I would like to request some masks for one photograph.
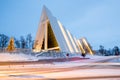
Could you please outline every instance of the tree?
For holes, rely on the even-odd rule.
[[[104,50],[105,52],[104,46],[100,45],[99,53],[100,52],[103,56],[104,54]]]
[[[2,48],[7,46],[8,40],[9,42],[9,37],[3,34],[0,34],[0,47],[2,47]]]
[[[32,50],[34,47],[34,42],[36,41],[32,40]]]
[[[1,48],[1,44],[2,40],[1,42],[2,34],[0,34],[0,46]]]
[[[15,43],[17,48],[20,48],[20,41],[16,39],[15,38]]]
[[[21,44],[21,48],[26,48],[26,44],[25,40],[23,36],[20,37]]]
[[[9,42],[9,44],[7,48],[7,51],[11,51],[10,52],[15,50],[14,43],[14,38],[12,37]]]
[[[27,45],[28,43],[28,48],[31,48],[32,42],[32,38],[31,34],[28,34],[26,40]]]
[[[116,46],[113,48],[114,52],[115,55],[119,55],[120,51],[119,53],[119,48],[120,47]]]

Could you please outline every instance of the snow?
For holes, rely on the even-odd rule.
[[[75,61],[57,62],[42,64],[39,63],[33,64],[35,62],[28,64],[23,64],[25,63],[17,64],[15,62],[13,66],[13,64],[9,64],[5,65],[4,64],[0,66],[0,80],[29,80],[58,80],[56,79],[63,80],[96,80],[100,80],[98,79],[105,80],[119,80],[120,72],[120,67],[119,69],[120,64],[118,63],[116,63],[119,58],[120,60],[120,56],[99,56],[93,55],[95,56],[87,55],[86,58],[91,58],[89,59],[82,59]],[[51,57],[42,57],[40,56],[38,57],[30,55],[31,54],[27,55],[22,53],[16,54],[18,53],[0,53],[0,62],[3,61],[36,61],[40,59],[48,59]],[[106,63],[101,63],[101,61],[106,61],[104,60],[108,60],[108,62]],[[107,63],[109,62],[110,60],[110,63]],[[77,56],[80,57],[82,56]],[[84,68],[85,66],[85,70]],[[111,62],[112,61],[114,62]],[[108,68],[105,68],[106,67]]]
[[[54,59],[51,57],[46,57],[38,56],[40,57],[33,56],[29,54],[19,53],[0,53],[0,62],[11,61],[37,61],[43,59]]]
[[[120,56],[98,56],[94,55],[94,56],[89,55],[85,56],[91,59],[86,59],[74,61],[58,62],[49,63],[45,64],[38,64],[40,63],[32,64],[34,63],[28,64],[17,64],[11,65],[13,64],[4,65],[0,66],[0,78],[3,80],[19,80],[23,79],[28,80],[28,79],[32,80],[39,79],[43,80],[46,79],[62,79],[60,80],[67,78],[71,78],[71,79],[72,80],[72,78],[80,78],[79,80],[81,80],[83,78],[93,80],[95,76],[96,77],[98,78],[96,80],[99,78],[108,77],[107,79],[112,76],[115,77],[116,75],[116,77],[120,76],[120,73],[119,68],[120,64],[117,61],[118,59],[120,62]],[[40,59],[49,59],[46,57],[42,57],[44,58],[32,56],[33,55],[27,55],[22,53],[16,54],[18,53],[0,53],[0,61],[28,61],[35,60],[33,61]],[[101,63],[101,61],[104,61],[107,60],[109,61],[106,63]],[[85,66],[89,66],[88,68],[82,69],[83,66],[84,68]],[[105,66],[109,68],[107,68],[103,67]],[[115,62],[117,62],[118,63],[112,63]],[[102,65],[104,66],[100,66],[99,65]],[[97,69],[98,65],[99,67]],[[113,62],[111,62],[112,60]],[[80,66],[81,68],[79,68]],[[93,67],[95,68],[92,68]]]
[[[18,53],[0,53],[0,61],[32,61],[30,60],[35,61],[36,61],[36,58],[34,56],[28,55],[21,53],[16,54]]]
[[[39,56],[39,57],[28,54],[20,53],[0,53],[0,62],[9,61],[37,61],[43,59],[57,59],[53,57],[47,57]],[[67,66],[66,64],[69,63],[74,63],[74,65],[78,64],[79,62],[82,66],[84,63],[90,63],[102,61],[106,60],[110,60],[112,62],[120,62],[120,57],[120,56],[103,56],[89,55],[85,55],[87,56],[85,57],[90,59],[77,60],[73,61],[59,62],[54,62],[54,64],[59,64],[57,65],[63,64]],[[76,56],[81,58],[81,56],[79,55]],[[115,59],[118,58],[119,58],[119,59]]]
[[[116,69],[85,69],[81,70],[76,70],[63,72],[59,72],[55,73],[57,72],[53,73],[45,73],[40,75],[48,78],[59,78],[57,79],[61,78],[59,79],[66,78],[77,78],[79,75],[80,78],[85,77],[96,77],[100,76],[98,77],[104,76],[104,77],[109,75],[110,76],[119,76],[120,75],[120,71]],[[66,74],[68,75],[63,75]]]

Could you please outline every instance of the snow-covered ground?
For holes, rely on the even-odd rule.
[[[103,80],[119,80],[120,78],[120,67],[119,69],[120,64],[116,63],[110,63],[112,64],[105,63],[101,64],[100,62],[99,64],[93,63],[90,64],[86,63],[82,64],[79,62],[64,62],[66,63],[62,63],[46,64],[37,64],[33,65],[32,63],[30,64],[10,65],[8,65],[0,66],[0,80],[29,80],[27,79],[32,80],[54,80],[58,79],[63,80],[61,79],[70,80],[76,80],[76,78],[78,78],[77,80],[100,80],[98,79]],[[100,64],[100,68],[99,66]],[[106,65],[106,69],[105,67]],[[101,66],[102,65],[104,66]]]
[[[0,53],[0,60],[1,62],[8,61],[37,61],[41,59],[52,59],[52,57],[38,57],[28,54],[29,55],[22,53]]]
[[[75,80],[75,78],[79,78],[76,80],[95,80],[99,80],[99,77],[102,80],[110,80],[114,79],[115,80],[119,80],[120,78],[120,69],[119,65],[120,66],[119,62],[120,56],[95,56],[87,55],[86,57],[90,59],[86,59],[74,61],[58,62],[56,62],[44,64],[37,63],[33,64],[34,63],[27,64],[29,63],[23,64],[25,63],[15,64],[17,63],[9,64],[9,62],[5,65],[0,65],[0,80],[34,80],[46,80],[63,79],[68,78],[65,80]],[[31,55],[27,55],[22,53],[16,54],[4,53],[0,53],[0,61],[28,61],[35,60],[33,61],[40,59],[46,59],[46,57],[40,58],[42,57],[36,57]],[[117,62],[118,63],[113,63],[113,62]],[[101,61],[103,62],[105,63],[101,63]],[[80,55],[79,57],[81,57]],[[105,61],[107,62],[104,62]]]
[[[18,53],[0,53],[0,61],[32,61],[30,60],[35,61],[36,59],[34,56],[28,55],[21,53],[16,54]]]
[[[39,56],[39,57],[28,54],[27,56],[27,54],[19,53],[0,53],[0,62],[11,61],[37,61],[41,59],[56,59],[53,57],[47,57]],[[120,62],[120,56],[102,56],[90,55],[86,55],[86,58],[90,58],[88,59],[82,60],[78,60],[72,61],[70,61],[75,63],[76,62],[86,63],[97,62],[106,60],[110,60],[111,58],[111,62]],[[66,64],[66,62],[60,62],[56,64],[60,64],[63,63],[61,64]],[[73,57],[83,57],[79,55],[75,56]],[[115,57],[115,61],[114,59]],[[55,64],[57,63],[53,63]],[[116,59],[117,58],[119,59]]]

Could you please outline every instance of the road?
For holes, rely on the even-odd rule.
[[[119,80],[120,78],[120,64],[118,63],[113,63],[108,61],[104,61],[104,63],[99,62],[95,63],[87,63],[83,65],[84,64],[80,64],[80,62],[76,62],[68,63],[70,62],[63,64],[65,63],[57,64],[54,63],[46,64],[41,63],[40,65],[40,62],[36,63],[15,63],[9,64],[11,63],[0,64],[0,80],[29,80],[27,79],[32,80],[62,80],[60,79],[65,80],[111,80],[109,79]],[[113,61],[115,60],[111,60],[109,61]],[[69,66],[72,65],[74,66]]]

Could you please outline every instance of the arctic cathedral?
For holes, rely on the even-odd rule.
[[[86,49],[88,52],[88,53],[93,54],[92,49],[91,50],[90,45],[86,39],[84,38],[78,40],[74,37],[73,36],[70,32],[66,29],[65,28],[61,23],[60,21],[55,18],[57,17],[54,17],[50,11],[49,9],[44,6],[42,12],[39,24],[38,29],[35,40],[34,45],[34,50],[35,52],[46,51],[52,50],[64,52],[73,53],[86,53]]]

